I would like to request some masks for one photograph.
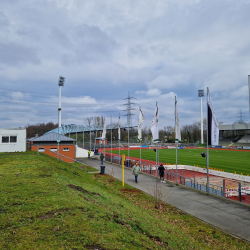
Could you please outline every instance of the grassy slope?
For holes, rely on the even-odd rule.
[[[75,164],[59,163],[53,158],[32,154],[25,154],[11,155],[0,154],[0,181],[1,185],[0,208],[0,249],[127,249],[248,249],[250,245],[223,233],[166,204],[161,205],[157,210],[153,198],[142,193],[121,192],[121,188],[132,188],[128,186],[122,187],[121,182],[116,180],[109,176],[96,175],[86,173]],[[86,168],[91,171],[90,167]]]
[[[231,173],[235,172],[238,174],[242,173],[245,175],[250,174],[250,152],[235,151],[219,150],[210,149],[209,152],[209,165],[211,168],[222,169],[227,172],[231,172]],[[179,149],[178,152],[178,163],[181,163],[183,165],[197,165],[202,167],[206,166],[206,158],[201,157],[201,151],[206,153],[206,149]],[[176,160],[176,153],[175,149],[159,149],[159,156],[160,162],[167,163],[175,164]],[[155,152],[151,149],[141,149],[142,155],[142,159],[152,160],[155,161]],[[130,157],[140,157],[140,150],[130,150]],[[127,155],[128,151],[126,150],[121,150],[121,154]]]

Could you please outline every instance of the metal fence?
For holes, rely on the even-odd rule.
[[[211,194],[222,197],[241,202],[250,205],[250,188],[245,188],[240,181],[237,187],[230,188],[225,185],[227,179],[223,179],[223,185],[221,186],[210,183],[209,188],[206,182],[200,183],[195,177],[195,170],[194,173],[193,178],[185,176],[185,171],[180,174],[173,169],[165,171],[164,179],[173,182],[177,183],[177,184],[186,186],[193,189],[199,190],[204,192],[208,192]],[[140,172],[152,175],[159,178],[158,167],[154,164],[148,164],[150,162],[142,159],[141,161]],[[118,165],[122,165],[122,157],[112,155],[112,159],[110,153],[105,153],[105,160]],[[132,160],[127,157],[125,159],[125,167],[132,168],[135,164],[139,164],[139,160]]]

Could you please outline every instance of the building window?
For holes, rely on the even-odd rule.
[[[2,143],[9,143],[9,136],[2,136]]]
[[[10,136],[10,143],[16,143],[17,141],[17,136]]]
[[[57,151],[57,148],[51,148],[50,151],[55,152]]]
[[[17,143],[17,136],[2,136],[2,143]]]
[[[69,151],[69,148],[63,148],[63,151]]]

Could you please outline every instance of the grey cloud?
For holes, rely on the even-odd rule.
[[[0,63],[4,65],[8,65],[13,66],[30,63],[35,64],[39,64],[40,62],[39,58],[38,58],[36,50],[32,48],[29,48],[25,46],[17,44],[10,43],[6,44],[4,43],[0,43],[0,55],[1,55],[0,59]]]
[[[9,26],[10,22],[9,20],[3,12],[0,12],[0,26],[1,28]]]
[[[84,24],[77,27],[76,26],[75,33],[75,37],[77,45],[78,45],[76,51],[75,49],[77,60],[78,62],[89,61],[109,60],[110,59],[112,55],[114,50],[118,47],[118,45],[114,39],[110,37],[97,26]]]
[[[57,77],[62,74],[66,77],[66,86],[62,95],[78,97],[81,92],[96,98],[105,96],[119,98],[126,97],[128,91],[139,95],[138,100],[145,98],[147,103],[155,103],[159,99],[159,105],[172,107],[169,112],[173,115],[174,105],[174,95],[178,96],[179,113],[183,116],[183,109],[187,114],[181,122],[187,123],[199,119],[199,100],[197,96],[197,89],[209,87],[217,117],[225,117],[234,119],[236,110],[248,108],[248,98],[246,93],[247,79],[250,67],[249,60],[250,54],[249,49],[250,41],[249,32],[250,22],[249,15],[250,5],[244,0],[231,1],[219,0],[214,1],[208,0],[155,0],[123,1],[107,0],[101,3],[95,0],[90,2],[78,0],[74,1],[63,0],[53,1],[48,0],[40,1],[12,1],[2,0],[3,7],[0,14],[0,26],[6,28],[2,29],[0,48],[1,82],[5,77],[14,90],[21,78],[25,83],[22,89],[37,88],[33,91],[40,91],[46,81],[49,92],[58,94],[57,86],[47,84],[58,81]],[[34,75],[42,83],[37,86],[31,83],[34,79]],[[62,114],[69,120],[74,119],[71,112]],[[233,112],[228,113],[228,108],[234,105]],[[38,112],[34,117],[42,116],[44,113]],[[37,66],[40,57],[42,66]],[[105,106],[100,112],[108,110]],[[11,67],[19,64],[23,67]],[[92,115],[86,111],[84,115]],[[41,110],[46,108],[41,105]],[[40,121],[46,118],[40,117]],[[152,117],[154,111],[152,107]]]
[[[67,34],[67,31],[65,30],[63,31],[56,27],[55,27],[53,28],[52,28],[51,32],[51,36],[52,40],[53,40],[58,44],[64,47],[69,49],[70,46],[71,48],[71,42],[69,38],[66,34]]]
[[[1,116],[1,118],[0,118],[2,122],[5,121],[11,121],[11,119],[9,117],[5,116]]]

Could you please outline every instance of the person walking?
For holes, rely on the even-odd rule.
[[[164,178],[164,173],[165,169],[163,165],[164,164],[160,164],[160,166],[158,167],[160,179],[160,183],[161,182],[165,183]]]
[[[102,152],[100,156],[101,162],[101,163],[103,166],[103,162],[104,156]]]
[[[132,171],[135,176],[135,182],[138,183],[138,177],[140,170],[140,169],[139,165],[134,165],[132,169]]]
[[[88,158],[90,158],[91,151],[89,149],[88,154]]]

